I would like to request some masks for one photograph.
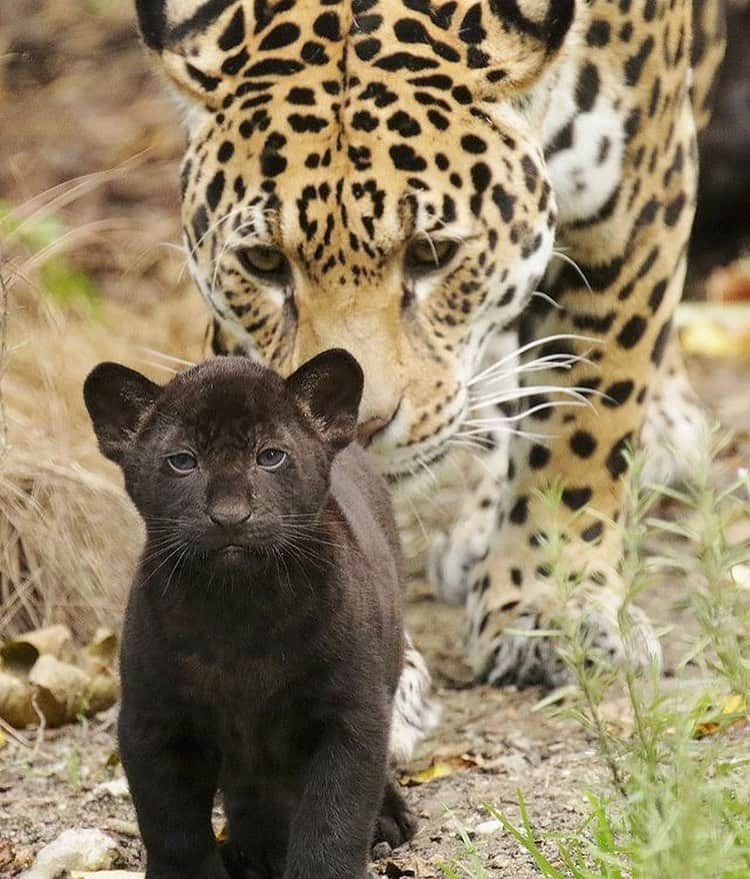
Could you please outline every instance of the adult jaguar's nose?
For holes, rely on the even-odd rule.
[[[401,404],[400,400],[389,416],[377,416],[371,417],[362,422],[358,427],[358,438],[361,444],[366,447],[370,445],[378,435],[384,433],[397,417]]]

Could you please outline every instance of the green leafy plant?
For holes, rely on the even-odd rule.
[[[99,291],[93,280],[71,260],[64,250],[72,233],[57,216],[45,211],[39,211],[27,217],[23,216],[6,201],[0,200],[0,239],[9,242],[18,242],[29,255],[24,264],[24,272],[35,270],[45,291],[57,300],[64,303],[73,300],[83,300],[94,304],[99,298]]]
[[[625,555],[621,570],[626,592],[620,627],[627,625],[627,605],[668,571],[683,577],[698,631],[683,660],[701,671],[700,681],[678,686],[661,681],[654,669],[636,670],[633,664],[607,672],[591,668],[579,627],[562,619],[558,636],[562,655],[577,685],[573,698],[561,710],[585,726],[596,739],[600,761],[608,768],[609,782],[600,789],[582,792],[582,821],[572,832],[538,833],[520,790],[518,794],[519,821],[488,804],[484,807],[529,856],[545,879],[663,879],[667,877],[738,879],[750,876],[750,776],[746,742],[736,733],[747,723],[750,694],[750,592],[740,581],[750,556],[747,541],[729,539],[734,523],[750,519],[750,490],[746,471],[718,489],[715,460],[725,441],[715,436],[693,463],[689,481],[680,489],[643,485],[641,458],[633,458],[627,483],[627,509],[622,521]],[[613,732],[604,718],[602,703],[612,691],[625,693],[633,719],[632,735]],[[563,602],[576,590],[562,562],[564,538],[553,533],[548,540],[549,562]],[[450,879],[460,876],[482,879],[487,875],[464,832],[462,853],[444,873]],[[658,499],[667,497],[678,509],[674,519],[663,518],[654,513]],[[645,553],[646,544],[667,534],[672,538],[660,554]],[[552,490],[545,497],[553,510],[559,493]]]

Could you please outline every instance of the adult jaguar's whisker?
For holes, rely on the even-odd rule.
[[[589,292],[593,293],[591,286],[585,274],[579,265],[570,257],[562,251],[557,249],[553,249],[552,256],[562,260],[571,266],[578,274],[583,281]]]
[[[588,342],[597,345],[603,344],[603,340],[592,337],[575,334],[562,333],[549,336],[529,342],[503,357],[471,378],[467,385],[470,387],[497,371],[509,362],[530,350],[534,348],[551,342],[567,340],[571,341]]]
[[[468,406],[468,411],[475,411],[484,407],[501,403],[511,403],[529,397],[545,394],[558,393],[564,396],[570,397],[591,407],[595,408],[587,396],[607,396],[596,390],[584,387],[568,387],[552,385],[535,385],[524,387],[514,388],[504,391],[492,392],[472,398],[472,405]]]
[[[499,420],[505,423],[514,423],[522,420],[527,417],[536,413],[556,408],[583,408],[590,407],[590,403],[574,400],[565,400],[561,401],[551,401],[539,404],[514,415],[502,416]],[[464,424],[475,426],[495,423],[495,418],[477,418],[465,420]]]
[[[567,310],[560,303],[556,301],[550,296],[542,291],[533,291],[531,296],[539,298],[545,301],[557,310],[562,311]]]
[[[558,370],[568,371],[579,363],[595,366],[592,360],[581,355],[570,355],[552,354],[544,357],[535,359],[526,363],[520,363],[508,369],[491,376],[483,380],[482,385],[489,386],[512,378],[518,375],[524,375],[530,373]]]

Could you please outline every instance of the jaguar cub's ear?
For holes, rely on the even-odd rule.
[[[335,450],[342,449],[354,440],[356,432],[359,405],[363,391],[364,377],[361,367],[354,357],[343,349],[331,349],[321,353],[298,368],[286,381],[287,389],[309,415],[326,442]]]
[[[242,0],[135,0],[140,29],[146,46],[157,56],[164,71],[181,92],[193,100],[212,109],[218,108],[233,86],[233,80],[249,59],[244,44],[245,34],[245,8],[251,6]]]
[[[137,430],[140,421],[146,409],[154,403],[161,388],[138,372],[116,363],[104,362],[95,367],[85,380],[83,391],[84,400],[94,428],[102,454],[117,463],[121,462]]]

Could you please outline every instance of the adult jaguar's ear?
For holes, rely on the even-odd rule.
[[[457,15],[454,21],[457,35],[464,48],[466,63],[475,75],[475,95],[484,98],[501,97],[521,91],[531,86],[560,51],[575,19],[576,0],[481,0],[462,8],[463,15]]]
[[[194,101],[211,108],[218,108],[230,90],[232,78],[242,65],[245,37],[245,13],[243,0],[134,0],[140,28],[146,46],[157,56],[164,71],[181,92]]]
[[[298,368],[286,381],[288,391],[300,404],[324,439],[333,450],[340,450],[353,441],[356,433],[358,412],[364,385],[364,377],[361,367],[354,357],[343,349],[331,349],[321,353]]]
[[[83,391],[84,400],[94,428],[102,454],[117,463],[122,463],[123,458],[136,434],[141,420],[149,407],[155,402],[161,388],[138,372],[116,363],[104,362],[95,367],[85,380]]]

